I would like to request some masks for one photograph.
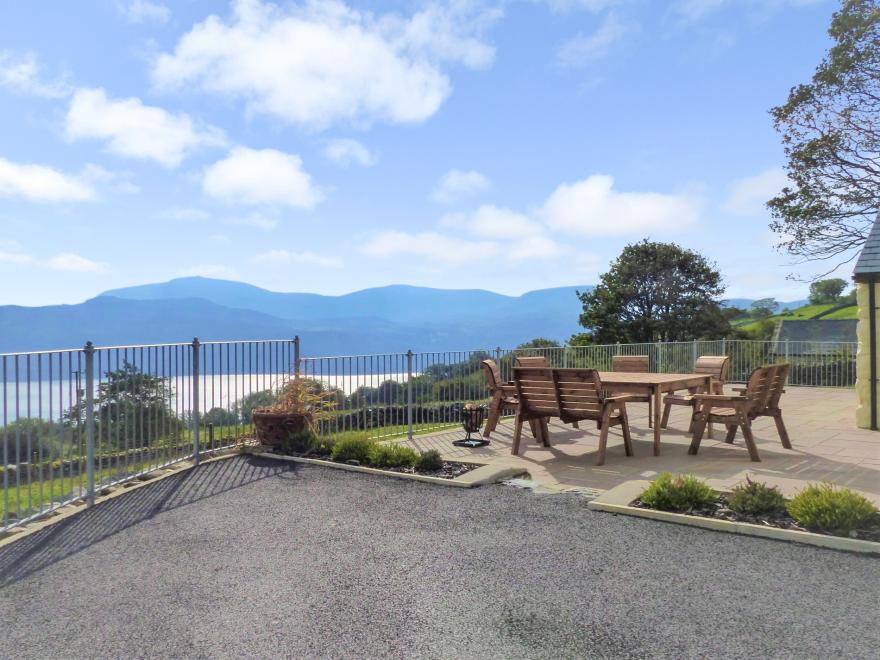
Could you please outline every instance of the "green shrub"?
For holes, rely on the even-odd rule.
[[[371,448],[375,445],[374,441],[365,437],[351,437],[338,440],[333,446],[331,454],[332,460],[339,462],[345,462],[354,460],[360,463],[365,464],[369,462]]]
[[[877,508],[868,500],[854,491],[844,488],[836,488],[830,483],[809,485],[788,503],[788,512],[798,523],[811,530],[841,535],[848,535],[870,519],[877,512]]]
[[[423,472],[431,472],[439,470],[443,467],[444,462],[440,453],[436,450],[428,450],[420,455],[416,464],[416,469]]]
[[[776,487],[772,487],[760,482],[753,482],[747,478],[746,483],[737,485],[732,491],[728,499],[728,507],[740,515],[761,516],[780,514],[786,511],[786,500]]]
[[[669,473],[663,473],[652,481],[639,497],[642,503],[652,508],[668,511],[682,512],[708,505],[716,499],[716,493],[703,481],[691,475],[682,475],[674,477]]]
[[[410,467],[414,466],[419,459],[419,454],[413,449],[407,446],[398,444],[383,444],[381,445],[374,445],[371,449],[369,455],[369,461],[371,465],[381,468],[391,468]]]
[[[311,430],[302,430],[289,433],[281,445],[281,450],[286,454],[303,454],[309,452],[314,447],[318,440],[316,435]]]
[[[332,438],[325,438],[317,437],[311,448],[311,453],[319,457],[330,457],[334,448],[335,442]]]

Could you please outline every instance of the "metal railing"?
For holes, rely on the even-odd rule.
[[[281,386],[293,375],[313,380],[316,387],[332,392],[336,405],[330,418],[321,422],[317,430],[320,435],[337,438],[352,434],[377,438],[409,437],[459,424],[465,403],[488,401],[488,393],[480,361],[494,358],[508,380],[516,355],[544,355],[551,366],[610,369],[613,355],[649,355],[653,372],[690,372],[698,355],[730,355],[730,382],[744,382],[755,367],[774,362],[790,362],[789,385],[851,387],[855,384],[856,343],[728,340],[579,346],[510,350],[506,349],[318,357],[300,357],[299,339],[283,340],[189,343],[107,347],[93,347],[71,350],[0,354],[3,403],[0,436],[2,456],[2,529],[15,526],[75,500],[93,501],[97,492],[182,460],[198,461],[202,453],[225,448],[252,436],[251,409],[273,403]]]

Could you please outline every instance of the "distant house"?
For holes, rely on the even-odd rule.
[[[787,354],[791,356],[833,353],[837,350],[836,344],[842,342],[857,342],[856,330],[858,321],[854,319],[812,320],[788,320],[784,319],[779,322],[773,340],[775,344],[775,352],[779,355]],[[817,342],[829,342],[823,344]]]

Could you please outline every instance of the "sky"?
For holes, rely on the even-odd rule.
[[[673,242],[700,252],[718,264],[730,297],[797,299],[806,295],[805,279],[822,270],[777,252],[764,203],[785,184],[783,150],[767,111],[810,76],[829,45],[827,30],[836,0],[551,0],[419,2],[289,2],[178,0],[81,0],[75,3],[3,3],[0,17],[0,304],[38,305],[80,302],[107,289],[193,275],[239,280],[271,289],[335,294],[396,283],[447,288],[484,288],[512,295],[546,287],[594,284],[625,245],[645,238]]]

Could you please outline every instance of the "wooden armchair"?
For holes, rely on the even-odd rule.
[[[484,437],[488,438],[491,432],[495,430],[501,415],[504,409],[514,409],[518,407],[518,401],[513,383],[503,383],[501,372],[496,362],[490,359],[485,359],[481,363],[490,393],[490,402],[486,426],[483,433]]]
[[[754,419],[761,416],[772,416],[777,422],[777,427],[783,447],[790,449],[791,445],[782,420],[779,404],[789,369],[789,364],[782,364],[762,367],[754,370],[745,389],[738,395],[694,394],[699,409],[694,425],[693,437],[689,450],[689,454],[697,454],[706,424],[713,422],[723,423],[727,428],[726,443],[733,443],[738,427],[742,429],[746,445],[752,461],[759,462],[760,458],[751,429],[751,424]]]
[[[519,404],[516,416],[512,452],[517,455],[520,446],[522,425],[525,421],[558,417],[566,424],[584,420],[594,420],[600,425],[600,434],[596,465],[602,465],[605,460],[608,433],[610,426],[621,425],[626,455],[633,456],[631,438],[625,404],[630,397],[626,395],[608,397],[603,395],[603,388],[597,371],[590,369],[559,369],[514,367],[514,378]],[[542,439],[545,446],[549,446],[549,439],[545,433]]]
[[[612,371],[617,372],[642,373],[650,373],[650,363],[649,356],[645,355],[619,355],[612,357]],[[654,421],[652,412],[653,404],[653,397],[649,395],[629,395],[629,402],[648,402],[648,425],[650,429]]]
[[[524,357],[516,357],[515,362],[515,367],[536,368],[548,368],[546,357],[542,356],[530,356]],[[579,423],[575,420],[572,424],[572,428],[579,429]]]
[[[712,376],[712,392],[700,391],[693,387],[687,394],[671,393],[663,399],[664,407],[661,423],[661,428],[667,428],[672,405],[684,405],[692,408],[692,412],[688,432],[692,432],[697,409],[695,395],[699,393],[703,394],[707,393],[719,395],[724,395],[723,386],[727,382],[730,360],[728,356],[700,356],[696,361],[694,367],[694,373],[705,374]]]

